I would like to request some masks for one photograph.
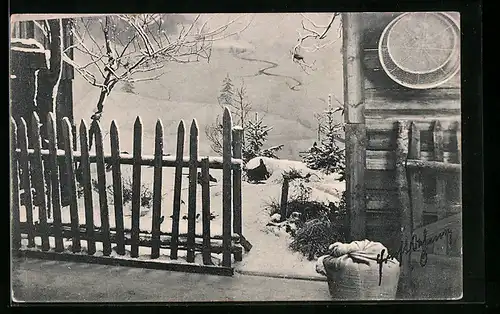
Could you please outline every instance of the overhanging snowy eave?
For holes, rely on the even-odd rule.
[[[44,48],[42,44],[34,39],[15,38],[11,38],[11,51],[30,53],[35,55],[39,54],[40,56],[44,58],[44,63],[43,68],[50,68],[50,51]]]

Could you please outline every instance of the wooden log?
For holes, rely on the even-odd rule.
[[[181,204],[182,176],[182,160],[184,152],[184,146],[185,132],[184,121],[181,120],[178,126],[177,133],[176,163],[174,186],[173,206],[172,225],[172,233],[171,252],[170,259],[177,259],[177,245],[179,233],[180,208]]]
[[[233,168],[233,209],[233,233],[242,235],[242,172],[241,167],[237,167]],[[233,127],[233,158],[238,159],[242,159],[242,154],[243,130],[241,127]],[[240,257],[235,256],[236,261],[240,260]]]
[[[160,119],[158,119],[156,124],[155,133],[155,152],[156,162],[154,168],[153,195],[153,203],[152,226],[152,236],[151,259],[158,258],[160,253],[160,226],[162,222],[160,221],[161,213],[162,187],[162,170],[161,161],[163,154],[163,127],[162,123]]]
[[[203,261],[204,265],[212,265],[213,263],[211,257],[211,245],[210,241],[211,237],[210,226],[211,217],[210,206],[210,186],[209,169],[208,158],[202,160],[202,167],[201,171],[202,183],[202,214],[203,254]]]
[[[391,171],[395,170],[395,155],[394,151],[378,151],[366,150],[365,154],[366,156],[366,169],[373,170],[387,170]]]
[[[399,121],[398,124],[397,143],[396,154],[396,180],[398,187],[398,192],[400,196],[401,229],[400,236],[401,241],[410,240],[412,231],[412,222],[408,184],[408,178],[405,165],[408,157],[409,145],[409,137],[410,121]],[[404,254],[400,262],[401,266],[401,283],[404,291],[411,291],[411,258],[410,254]]]
[[[81,246],[78,229],[79,223],[79,218],[77,198],[76,183],[75,173],[74,169],[73,150],[73,139],[72,126],[68,118],[64,117],[62,123],[62,135],[64,142],[64,148],[66,152],[66,167],[67,181],[69,184],[68,191],[70,210],[70,216],[73,236],[72,237],[72,249],[73,253],[81,252]]]
[[[198,158],[198,128],[197,124],[196,119],[193,119],[190,129],[189,154],[190,158],[189,173],[188,200],[188,243],[187,262],[194,262],[195,257],[194,252],[194,242],[196,230],[195,231],[196,221],[196,215],[197,183],[197,172],[196,161]]]
[[[29,227],[28,230],[28,247],[34,247],[35,244],[33,232],[33,213],[34,209],[33,205],[32,192],[29,157],[27,152],[28,148],[28,138],[26,121],[21,117],[19,122],[18,137],[18,144],[21,150],[21,155],[19,160],[19,164],[22,174],[22,178],[21,183],[24,190],[24,205],[26,212],[26,219]]]
[[[34,187],[39,199],[37,200],[39,213],[39,224],[43,232],[41,233],[42,249],[44,251],[48,251],[50,247],[49,243],[49,239],[47,231],[47,204],[45,184],[45,173],[43,168],[42,159],[40,152],[42,147],[40,129],[40,120],[36,112],[33,112],[32,121],[32,134],[34,151],[32,161],[32,176],[34,180]]]
[[[117,243],[116,252],[120,255],[125,255],[124,232],[123,205],[123,192],[121,168],[119,156],[120,152],[119,131],[116,121],[113,120],[110,129],[110,138],[111,154],[113,158],[111,163],[112,167],[113,186],[114,208],[115,222],[117,238]]]
[[[411,195],[410,200],[411,204],[412,220],[413,224],[412,226],[412,230],[421,226],[422,226],[423,222],[424,201],[423,188],[422,173],[417,169],[407,169],[410,175],[410,191]],[[411,123],[409,133],[410,143],[409,141],[409,146],[408,159],[420,160],[420,147],[421,149],[420,140],[420,132],[414,123]]]
[[[94,237],[94,228],[93,207],[92,192],[91,177],[89,156],[88,135],[88,129],[86,125],[84,120],[82,119],[80,123],[79,134],[80,132],[80,141],[81,159],[80,163],[81,171],[81,183],[83,188],[83,192],[85,212],[85,219],[87,230],[87,234],[86,235],[88,240],[87,245],[87,253],[92,256],[96,251],[96,247]]]
[[[399,209],[399,194],[398,190],[369,189],[365,189],[366,205],[366,209],[375,210],[386,210]]]
[[[455,172],[460,172],[461,170],[461,165],[459,164],[446,163],[433,161],[419,160],[408,160],[407,166],[411,168],[417,168],[424,169],[432,171],[438,171]]]
[[[60,229],[62,221],[61,220],[61,197],[59,177],[59,171],[57,155],[57,140],[56,123],[54,114],[50,112],[48,115],[47,122],[48,146],[50,155],[49,156],[49,161],[51,188],[52,205],[55,230],[54,234],[55,240],[55,252],[61,252],[64,250],[62,234]]]
[[[289,190],[289,180],[288,178],[284,178],[283,180],[281,192],[280,211],[281,221],[283,221],[287,219],[288,196]]]
[[[97,181],[99,197],[100,213],[101,226],[104,236],[103,241],[103,255],[108,257],[111,253],[111,242],[109,238],[110,227],[109,218],[109,213],[107,197],[106,175],[104,158],[103,157],[103,143],[102,130],[100,125],[97,120],[93,120],[93,126],[95,138],[95,147],[97,159],[96,163],[97,169]]]
[[[343,64],[344,86],[345,118],[346,123],[356,123],[365,124],[364,109],[364,87],[362,57],[362,36],[363,32],[362,25],[362,21],[359,14],[355,13],[342,13],[343,43]]]
[[[352,241],[365,239],[366,231],[365,229],[366,221],[365,215],[366,207],[365,186],[364,181],[366,158],[366,128],[364,124],[346,124],[345,128],[346,132],[346,199],[349,221],[349,237]]]
[[[12,238],[12,248],[18,250],[21,246],[20,218],[20,203],[19,182],[18,161],[16,156],[11,156],[10,168],[11,188],[11,223],[13,235]],[[15,121],[11,116],[10,129],[10,139],[11,151],[16,150],[17,142],[17,127]]]
[[[140,210],[141,180],[141,166],[140,162],[142,158],[142,122],[140,117],[138,116],[135,121],[134,126],[134,134],[133,153],[134,161],[133,167],[132,190],[132,230],[131,257],[138,257],[139,245],[138,246],[139,232]]]
[[[230,267],[232,263],[231,260],[231,254],[230,250],[231,244],[232,214],[232,200],[231,163],[232,151],[231,153],[232,145],[232,119],[230,111],[227,107],[224,109],[223,120],[223,189],[222,193],[223,199],[223,207],[222,212],[223,224],[222,228],[223,240],[223,252],[222,265],[226,267]]]

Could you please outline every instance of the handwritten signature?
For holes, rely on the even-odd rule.
[[[389,254],[385,249],[381,250],[381,253],[377,255],[376,261],[379,266],[379,286],[381,285],[383,265],[385,263],[386,265],[389,260],[397,259],[399,262],[399,266],[401,266],[403,259],[403,255],[411,255],[411,253],[421,249],[420,257],[419,262],[420,266],[424,267],[428,261],[427,250],[427,246],[436,242],[444,237],[446,237],[451,246],[452,240],[452,231],[449,229],[445,229],[439,233],[432,237],[427,238],[427,231],[425,228],[423,231],[423,238],[421,239],[416,236],[418,235],[413,235],[410,242],[406,239],[402,241],[398,250],[395,254]]]

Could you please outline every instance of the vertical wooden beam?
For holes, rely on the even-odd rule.
[[[190,129],[189,146],[189,170],[188,199],[188,219],[187,252],[187,262],[191,263],[195,261],[195,235],[196,231],[197,193],[197,168],[199,132],[196,119],[193,119]]]
[[[419,169],[413,169],[411,170],[407,169],[407,171],[411,171],[410,176],[410,187],[411,197],[410,201],[411,201],[412,226],[412,230],[421,227],[423,223],[423,207],[424,203],[423,190],[423,184],[421,170]],[[408,158],[411,159],[419,160],[421,156],[420,135],[420,130],[416,127],[415,123],[411,122],[409,133],[410,140],[409,147]]]
[[[231,258],[231,238],[232,224],[231,226],[232,218],[232,191],[231,187],[232,183],[231,172],[231,162],[232,154],[231,150],[232,136],[232,118],[229,110],[226,106],[223,116],[223,194],[223,208],[222,212],[223,220],[223,252],[222,265],[226,267],[230,267],[232,263]]]
[[[11,116],[11,139],[11,160],[10,167],[11,175],[10,173],[11,183],[11,217],[12,239],[12,249],[19,249],[21,246],[20,219],[20,206],[19,183],[18,162],[18,158],[15,153],[14,153],[17,147],[17,126],[14,119]]]
[[[175,171],[173,204],[172,225],[171,252],[170,258],[175,260],[178,256],[178,251],[179,225],[180,213],[181,201],[182,179],[182,171],[183,167],[182,165],[184,150],[185,131],[184,122],[181,120],[178,126],[177,133],[176,163]]]
[[[289,179],[287,178],[283,178],[282,188],[281,192],[280,211],[280,221],[283,221],[287,219],[288,196],[289,190]]]
[[[91,174],[90,169],[89,149],[88,140],[88,129],[84,120],[82,119],[80,123],[79,133],[80,135],[80,141],[81,159],[80,163],[81,167],[81,183],[83,188],[85,213],[87,244],[87,251],[88,255],[93,255],[96,251],[96,247],[94,233],[94,212],[92,196]]]
[[[202,159],[201,164],[202,190],[202,228],[203,244],[202,248],[203,264],[206,265],[213,265],[211,257],[211,244],[210,242],[211,238],[210,225],[211,221],[210,214],[210,192],[209,169],[209,161],[208,157]]]
[[[139,257],[139,252],[140,213],[141,177],[141,164],[140,164],[142,156],[142,133],[143,125],[140,117],[138,116],[135,121],[134,126],[133,158],[132,189],[132,213],[131,236],[131,257]]]
[[[398,121],[396,145],[396,181],[398,190],[401,216],[400,239],[403,252],[400,256],[401,272],[401,281],[400,279],[402,290],[406,293],[411,293],[411,254],[407,254],[403,253],[407,250],[406,246],[411,239],[412,225],[412,220],[409,195],[408,180],[406,169],[406,162],[408,157],[409,143],[409,134],[410,122],[406,121]]]
[[[345,172],[346,182],[346,199],[349,221],[349,238],[352,240],[360,240],[365,238],[366,234],[366,205],[364,179],[366,160],[366,130],[364,114],[364,93],[362,65],[362,27],[359,13],[342,13],[343,40],[343,68],[344,90],[344,103],[346,150],[346,168]]]
[[[110,141],[112,161],[113,194],[114,202],[113,201],[115,219],[116,233],[116,252],[120,255],[125,255],[124,223],[123,212],[123,198],[122,177],[120,161],[119,136],[119,132],[117,122],[113,119],[110,129]]]
[[[159,118],[156,123],[155,136],[154,167],[153,194],[153,204],[152,227],[152,235],[151,258],[158,258],[160,254],[160,247],[161,213],[162,185],[162,169],[163,147],[163,126],[161,121]]]

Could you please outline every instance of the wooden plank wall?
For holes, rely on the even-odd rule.
[[[407,120],[414,121],[420,132],[422,159],[431,158],[433,121],[439,120],[443,129],[444,153],[444,158],[453,160],[459,158],[456,153],[450,153],[448,147],[458,140],[454,134],[460,130],[460,74],[438,88],[427,90],[413,90],[400,86],[389,78],[385,73],[378,59],[378,42],[384,28],[401,13],[363,13],[363,68],[365,100],[365,118],[367,130],[366,168],[365,177],[366,199],[366,228],[367,238],[376,241],[380,241],[391,249],[397,249],[399,245],[400,214],[395,172],[396,120]],[[438,219],[430,199],[425,197],[433,194],[434,182],[425,182],[424,193],[425,205],[427,209],[424,218],[426,224]],[[460,182],[458,177],[454,182]]]

